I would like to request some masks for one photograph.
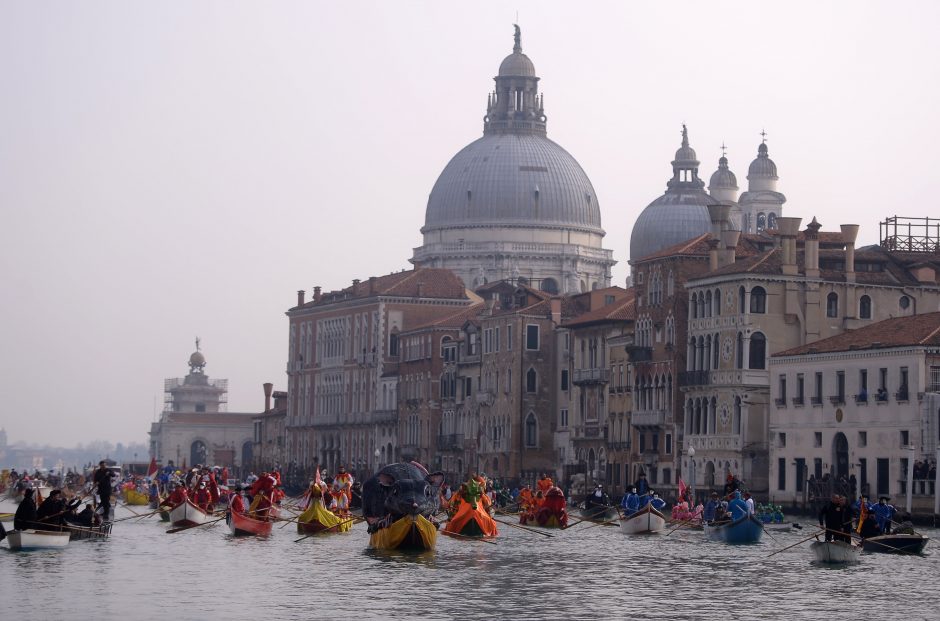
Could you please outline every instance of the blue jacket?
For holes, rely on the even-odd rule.
[[[633,513],[637,511],[640,507],[640,499],[638,495],[634,493],[631,493],[624,496],[622,500],[621,505],[627,513]]]
[[[871,511],[875,514],[875,518],[882,532],[886,531],[891,521],[896,513],[896,509],[891,504],[881,504],[880,502],[871,507]]]
[[[748,515],[748,510],[747,503],[742,498],[740,492],[736,491],[733,499],[728,503],[728,510],[731,514],[732,520],[737,520]]]
[[[720,505],[720,501],[716,500],[710,500],[705,506],[703,512],[703,520],[708,521],[713,521],[715,518],[715,514],[717,509]]]

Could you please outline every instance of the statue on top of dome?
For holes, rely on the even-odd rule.
[[[513,24],[514,28],[514,45],[513,52],[522,52],[521,43],[521,30],[518,24]]]

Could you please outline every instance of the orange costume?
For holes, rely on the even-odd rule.
[[[463,497],[462,493],[458,492],[453,495],[451,502],[452,515],[444,529],[445,533],[474,537],[494,537],[498,535],[496,523],[487,510],[490,501],[485,495],[481,495],[481,502],[475,505]],[[462,486],[462,491],[466,488]]]
[[[553,480],[547,475],[543,475],[537,482],[537,489],[543,493],[543,495],[547,493],[554,485]]]
[[[341,467],[339,473],[334,478],[332,484],[332,491],[334,496],[338,493],[342,493],[346,495],[346,501],[347,505],[351,501],[353,477]]]

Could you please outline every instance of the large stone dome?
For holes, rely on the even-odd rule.
[[[427,206],[424,233],[442,227],[461,226],[508,226],[581,228],[602,234],[600,210],[593,186],[581,166],[565,149],[546,137],[535,134],[502,133],[486,135],[470,144],[457,153],[446,166],[432,189]]]

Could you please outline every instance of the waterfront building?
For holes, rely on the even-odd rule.
[[[917,462],[927,463],[935,458],[940,434],[940,311],[909,317],[895,317],[774,354],[768,359],[772,401],[769,418],[770,454],[770,496],[777,502],[806,503],[815,490],[808,489],[807,479],[820,480],[827,474],[836,481],[854,481],[854,492],[869,494],[872,500],[888,495],[896,506],[903,506],[909,470]],[[921,513],[932,511],[934,482],[923,476],[913,484],[914,501]]]
[[[502,280],[525,283],[550,293],[573,293],[609,286],[613,252],[602,247],[603,235],[598,197],[586,173],[567,151],[547,137],[547,121],[534,64],[522,51],[520,30],[516,27],[513,52],[501,62],[495,81],[495,90],[489,95],[482,136],[458,152],[445,167],[431,191],[427,205],[422,246],[415,248],[411,261],[416,265],[451,269],[471,288]]]
[[[183,378],[167,378],[164,384],[164,408],[158,421],[151,424],[150,437],[150,454],[161,464],[172,464],[178,467],[195,465],[224,466],[236,469],[253,465],[253,432],[252,419],[257,413],[227,412],[227,395],[228,381],[224,379],[211,379],[205,374],[206,359],[200,348],[197,338],[196,349],[189,358],[189,373]]]
[[[286,454],[286,428],[288,392],[284,391],[273,391],[273,383],[264,383],[264,411],[252,418],[253,432],[253,460],[252,467],[256,473],[287,463]]]

